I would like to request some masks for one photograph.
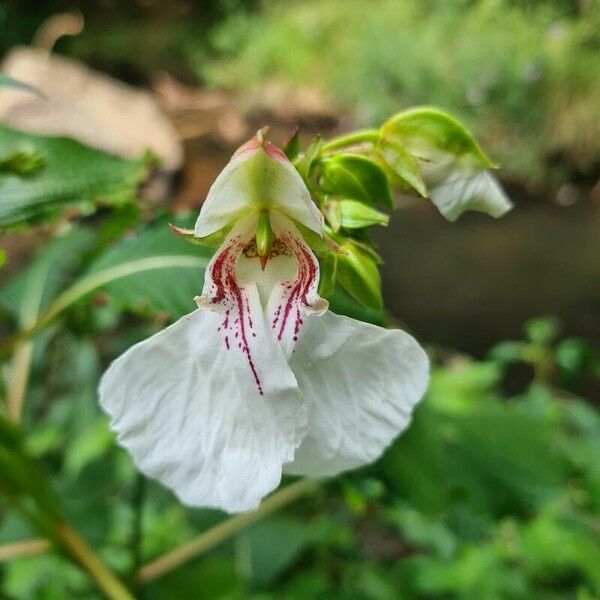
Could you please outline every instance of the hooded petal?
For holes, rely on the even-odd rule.
[[[313,201],[303,180],[291,163],[280,150],[257,135],[238,150],[214,182],[203,205],[195,227],[195,236],[203,237],[221,229],[239,217],[250,212],[265,209],[278,208],[321,236],[323,232],[323,217]]]
[[[429,193],[432,201],[445,218],[454,222],[464,211],[475,211],[485,213],[493,217],[498,218],[510,211],[513,205],[502,189],[494,176],[488,171],[471,172],[458,170],[450,173],[444,178],[433,184],[430,184]]]
[[[311,320],[297,346],[290,362],[308,406],[309,414],[308,434],[296,452],[294,461],[285,466],[285,471],[292,474],[315,476],[328,476],[369,463],[377,459],[394,438],[408,426],[413,408],[425,392],[428,380],[428,360],[424,351],[412,337],[403,331],[385,329],[327,312],[320,320]]]
[[[279,485],[283,463],[292,460],[295,449],[302,439],[306,424],[306,409],[292,373],[280,348],[267,336],[262,346],[256,348],[253,355],[257,366],[268,365],[269,369],[260,369],[262,394],[258,394],[255,380],[248,376],[247,356],[227,348],[217,330],[222,322],[222,315],[208,311],[195,311],[161,332],[134,346],[112,364],[102,378],[99,392],[101,405],[112,418],[111,428],[117,433],[119,443],[129,451],[140,470],[173,489],[183,503],[195,506],[212,506],[232,512],[255,508],[263,497]]]

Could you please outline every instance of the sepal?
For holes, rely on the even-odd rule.
[[[360,229],[374,225],[387,226],[389,222],[389,217],[388,215],[358,201],[344,199],[339,201],[338,205],[341,227],[348,229]]]
[[[407,110],[395,115],[383,124],[380,131],[382,138],[399,144],[405,147],[410,153],[423,160],[432,160],[437,152],[451,155],[473,167],[481,169],[497,168],[480,147],[470,132],[456,119],[450,115],[438,109],[430,107],[423,107]]]
[[[229,225],[215,232],[203,237],[199,237],[195,236],[194,230],[190,229],[182,228],[169,222],[169,226],[172,232],[182,239],[194,245],[214,248],[218,248],[224,241],[231,230],[233,226]]]
[[[348,238],[342,245],[342,249],[346,252],[337,256],[337,279],[342,287],[357,301],[367,307],[379,310],[383,309],[383,303],[381,289],[381,279],[377,264],[372,254],[365,249],[362,244]]]
[[[389,140],[382,136],[374,151],[374,156],[384,167],[389,174],[391,181],[404,189],[411,188],[415,189],[421,196],[427,197],[427,187],[423,179],[420,167],[416,158],[398,142],[393,140]]]
[[[393,203],[386,175],[379,165],[369,158],[356,154],[340,154],[321,159],[319,163],[321,170],[319,181],[322,191],[331,195],[360,201],[372,205],[380,203],[393,208]]]

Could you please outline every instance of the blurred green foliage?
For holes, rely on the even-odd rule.
[[[431,385],[411,427],[376,464],[323,483],[318,492],[237,534],[232,540],[153,581],[135,586],[137,597],[151,599],[217,598],[230,599],[392,599],[399,598],[480,599],[533,598],[590,600],[600,593],[598,532],[600,501],[600,416],[591,404],[577,395],[583,381],[600,375],[599,352],[581,339],[560,339],[560,323],[548,317],[527,322],[523,339],[501,342],[482,362],[430,349],[435,364]],[[31,498],[30,510],[4,511],[0,524],[0,543],[32,538],[46,532],[44,494],[52,498],[52,511],[73,524],[107,565],[129,582],[139,566],[189,540],[225,518],[219,511],[183,508],[166,489],[139,476],[126,452],[119,449],[97,404],[96,384],[107,363],[132,345],[193,308],[192,299],[211,251],[186,243],[168,230],[168,217],[157,208],[153,225],[141,226],[135,204],[104,210],[77,224],[63,223],[28,266],[1,290],[0,301],[6,316],[25,325],[51,311],[55,317],[35,335],[23,422],[24,440],[13,437],[9,428],[0,436],[1,492],[9,499]],[[91,582],[65,557],[51,552],[3,563],[0,578],[3,593],[9,598],[30,599],[99,598]],[[363,308],[340,290],[332,296],[333,309],[381,323],[382,312]],[[514,385],[513,367],[526,368],[517,394],[502,391],[507,383]],[[37,469],[49,476],[50,492]],[[178,221],[182,227],[191,226],[192,217]]]
[[[600,375],[598,358],[583,341],[556,341],[542,330],[555,327],[551,320],[528,323],[526,339],[516,343],[528,345],[553,366],[551,370],[524,383],[522,393],[508,397],[501,391],[508,364],[523,359],[496,347],[488,360],[478,362],[459,357],[435,367],[430,389],[409,431],[394,444],[379,463],[324,484],[318,493],[239,534],[233,541],[143,587],[143,598],[303,598],[376,599],[411,598],[504,599],[508,598],[591,599],[600,593],[598,532],[600,501],[600,418],[594,408],[576,395],[577,384],[556,384],[573,374],[572,364],[564,365],[565,344],[578,344],[592,359],[575,370],[580,377],[590,370]],[[165,552],[223,518],[217,511],[186,509],[159,485],[146,481],[141,515],[137,498],[138,476],[127,454],[117,448],[97,405],[95,387],[103,365],[133,342],[154,331],[159,324],[122,311],[118,300],[102,304],[86,303],[73,310],[52,336],[38,338],[25,419],[26,445],[51,477],[66,514],[111,567],[124,574],[132,570],[139,551],[143,561]],[[88,580],[64,559],[49,554],[5,563],[1,583],[9,598],[97,598]],[[0,540],[6,542],[36,535],[24,521],[9,512],[2,520]],[[136,551],[136,519],[141,516],[141,548]],[[180,310],[174,301],[172,316]]]
[[[317,493],[237,534],[233,540],[150,583],[136,586],[136,597],[148,599],[411,599],[502,600],[506,599],[591,600],[600,596],[600,417],[592,399],[579,396],[591,379],[600,377],[599,351],[583,339],[562,339],[558,322],[550,317],[527,322],[522,339],[502,341],[481,361],[431,347],[434,366],[431,386],[411,426],[376,465],[324,482]],[[96,400],[99,375],[115,356],[191,309],[210,252],[186,244],[170,233],[163,209],[132,202],[151,165],[146,161],[119,161],[59,139],[53,141],[0,128],[0,177],[19,193],[17,212],[0,207],[2,223],[21,226],[77,204],[77,224],[60,215],[35,255],[0,291],[2,333],[13,333],[51,314],[34,337],[21,436],[0,420],[0,544],[53,533],[45,518],[66,519],[87,539],[103,561],[130,584],[140,565],[182,544],[225,518],[219,511],[185,509],[166,489],[139,476],[127,454],[118,448]],[[255,12],[232,12],[237,3],[211,2],[215,16],[229,15],[208,37],[190,36],[203,7],[195,5],[187,25],[173,24],[169,45],[208,82],[244,90],[273,78],[295,86],[309,81],[355,109],[361,121],[378,123],[400,105],[439,102],[464,118],[513,174],[535,180],[548,175],[544,161],[557,152],[565,157],[564,168],[588,171],[598,159],[598,2],[511,2],[504,0],[373,2],[370,10],[356,0],[317,2],[268,2]],[[13,600],[96,599],[100,596],[88,577],[61,554],[49,552],[0,564],[0,596]],[[0,23],[11,24],[23,8],[22,27],[6,27],[5,49],[34,30],[40,17],[66,7],[60,3],[9,2],[0,6]],[[331,284],[333,310],[381,324],[387,320],[378,299],[365,308]],[[117,61],[131,53],[131,20],[146,8],[130,3],[108,39]],[[340,204],[327,207],[341,228],[381,217]],[[11,365],[2,365],[0,391],[9,393]],[[420,186],[406,162],[399,162],[412,186]],[[351,276],[346,289],[365,288],[355,275]],[[71,49],[83,55],[90,51],[85,41]],[[92,23],[92,39],[107,32]],[[326,184],[340,177],[330,165]],[[341,202],[355,202],[353,187]],[[38,181],[45,192],[29,194]],[[361,266],[362,246],[352,258]],[[64,159],[52,161],[57,149]]]
[[[510,0],[479,0],[452,2],[441,0],[376,0],[367,6],[360,0],[329,0],[319,1],[264,1],[262,10],[250,15],[236,12],[213,30],[207,51],[205,42],[189,37],[188,48],[189,60],[200,75],[210,83],[243,91],[255,89],[260,82],[275,81],[302,88],[308,82],[355,110],[359,123],[376,124],[399,108],[420,104],[439,104],[460,117],[474,132],[489,152],[514,176],[537,182],[549,177],[559,181],[579,171],[590,174],[600,159],[598,104],[600,75],[600,3],[595,0],[583,2],[514,2]],[[553,163],[562,158],[560,170]]]

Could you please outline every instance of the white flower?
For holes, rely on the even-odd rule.
[[[140,470],[171,488],[185,505],[217,507],[232,512],[252,509],[279,484],[283,472],[299,475],[328,476],[372,462],[409,423],[412,409],[424,393],[428,379],[428,359],[414,338],[399,330],[387,330],[327,311],[327,302],[318,296],[319,264],[294,223],[298,223],[323,236],[322,217],[299,174],[281,151],[258,135],[239,150],[214,183],[198,217],[195,233],[200,238],[231,227],[208,267],[202,296],[195,299],[200,308],[156,335],[136,345],[114,361],[102,378],[99,391],[101,405],[112,418],[112,427]]]

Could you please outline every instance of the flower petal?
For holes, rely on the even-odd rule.
[[[261,372],[262,395],[258,394],[254,380],[248,376],[246,358],[242,353],[229,351],[216,331],[222,321],[222,315],[207,311],[197,311],[184,317],[168,328],[133,347],[113,363],[102,378],[99,392],[101,405],[112,418],[112,427],[140,470],[173,489],[183,503],[195,506],[212,506],[232,512],[256,508],[262,497],[279,485],[283,463],[292,460],[295,449],[302,439],[306,424],[306,410],[293,375],[278,344],[267,341],[254,356],[258,365],[269,364],[269,369]]]
[[[299,173],[281,151],[267,141],[260,143],[254,138],[239,149],[214,182],[203,205],[195,227],[195,236],[203,237],[221,229],[248,211],[275,208],[279,208],[304,225],[319,234],[323,235],[323,219]]]
[[[297,345],[290,362],[308,406],[309,412],[308,434],[296,452],[295,460],[284,467],[286,473],[314,476],[328,476],[372,462],[410,422],[412,409],[424,394],[428,380],[428,360],[424,351],[411,336],[400,330],[387,330],[328,312],[320,320],[311,321]]]
[[[500,217],[512,209],[513,205],[502,189],[494,176],[488,171],[480,171],[472,173],[468,171],[451,171],[448,176],[429,187],[429,193],[432,201],[445,218],[453,222],[465,211],[476,211],[485,213],[496,218]]]
[[[281,344],[287,357],[290,356],[300,336],[304,321],[304,317],[312,315],[321,316],[328,308],[327,300],[320,298],[317,291],[319,282],[319,263],[309,247],[304,241],[299,231],[289,219],[272,211],[271,216],[271,222],[276,239],[290,252],[290,260],[294,260],[296,266],[294,276],[289,278],[281,269],[277,284],[272,287],[267,306],[267,317],[277,341]]]

